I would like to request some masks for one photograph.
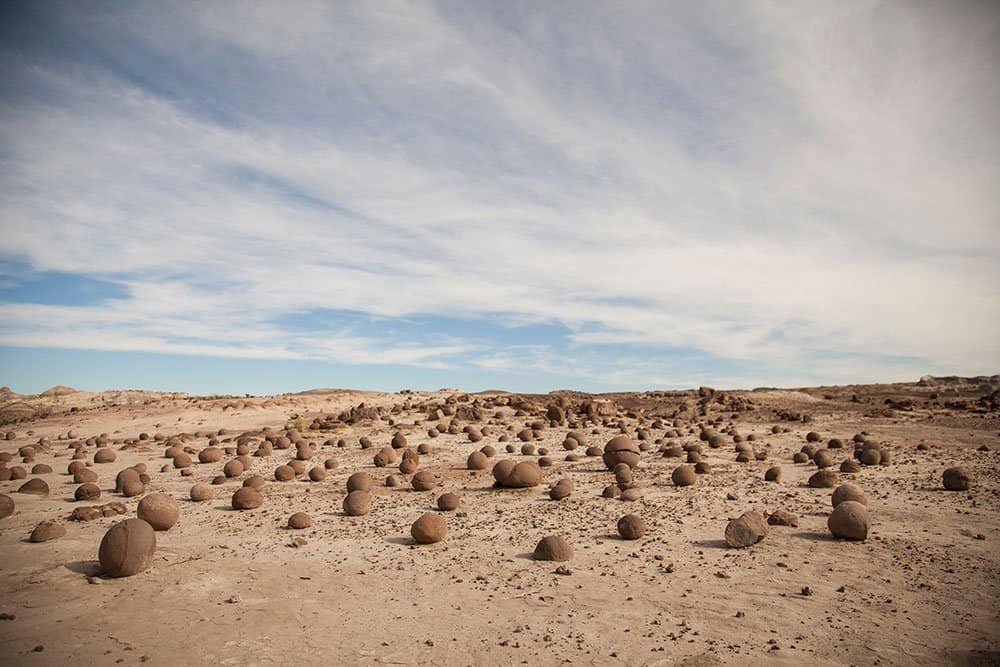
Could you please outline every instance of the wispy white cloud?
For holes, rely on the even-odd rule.
[[[1000,192],[997,188],[1000,118],[994,67],[1000,60],[1000,14],[984,3],[917,6],[902,3],[582,6],[572,21],[545,9],[399,3],[264,5],[234,16],[226,5],[145,5],[142,11],[61,17],[106,56],[133,56],[134,68],[57,52],[3,60],[23,87],[4,94],[0,122],[3,252],[44,270],[111,276],[129,295],[101,306],[4,306],[0,344],[122,349],[509,370],[521,366],[604,383],[668,384],[669,377],[694,377],[666,362],[630,363],[616,345],[704,354],[706,377],[740,378],[718,364],[753,363],[758,383],[859,373],[990,372],[1000,366]],[[319,308],[393,318],[413,314],[513,322],[559,322],[570,329],[567,340],[530,351],[497,341],[491,350],[474,341],[375,337],[348,329],[301,331],[282,323]]]

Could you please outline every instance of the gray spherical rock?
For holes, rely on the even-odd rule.
[[[146,570],[152,563],[156,546],[155,530],[146,522],[137,518],[123,520],[111,527],[104,536],[99,547],[99,561],[103,572],[109,576],[118,578],[132,576]]]
[[[869,518],[867,508],[859,502],[851,500],[845,500],[837,505],[828,518],[828,528],[835,537],[855,541],[864,541],[867,537],[869,526]]]

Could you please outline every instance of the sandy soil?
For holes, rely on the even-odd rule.
[[[1000,469],[1000,413],[975,407],[983,388],[969,384],[943,389],[912,384],[788,391],[733,392],[699,410],[696,392],[605,396],[614,413],[588,421],[579,411],[583,395],[527,396],[524,416],[490,396],[456,396],[453,392],[384,394],[338,391],[260,398],[205,398],[143,392],[5,397],[24,420],[6,426],[15,439],[0,441],[0,451],[14,454],[8,466],[48,463],[55,472],[39,475],[51,488],[47,498],[16,493],[23,480],[0,482],[17,507],[0,525],[0,663],[12,665],[115,664],[550,664],[1000,664]],[[294,426],[298,417],[303,436],[316,446],[313,465],[334,457],[340,465],[322,482],[275,482],[273,469],[295,455],[295,447],[254,459],[252,470],[219,486],[212,502],[188,501],[191,484],[219,476],[224,462],[194,465],[186,478],[163,455],[169,438],[189,434],[183,444],[197,452],[213,435],[230,448],[240,433]],[[851,457],[851,437],[864,430],[892,452],[892,464],[840,475],[867,491],[873,526],[865,542],[836,541],[827,529],[831,490],[805,486],[816,465],[791,462],[811,431],[845,440],[836,461]],[[131,578],[101,577],[97,548],[108,527],[135,514],[139,500],[114,493],[116,472],[140,461],[148,465],[148,492],[164,491],[177,499],[182,517],[171,530],[158,533],[153,567]],[[373,467],[372,456],[398,432],[432,448],[419,467],[438,473],[442,484],[432,491],[379,487],[371,514],[349,518],[340,511],[348,475],[366,469],[380,482],[398,469]],[[559,399],[569,410],[566,422],[542,429],[534,446],[547,448],[553,461],[539,487],[519,490],[494,489],[491,471],[466,471],[467,455],[487,443],[498,448],[497,458],[527,459],[515,434]],[[651,433],[635,479],[644,496],[636,503],[600,497],[614,478],[597,456],[567,463],[562,443],[573,423],[599,446],[621,431],[619,419],[635,439],[637,426]],[[681,460],[659,456],[661,443],[699,443],[697,424],[722,416],[715,430],[733,427],[768,459],[737,464],[734,439],[703,451],[713,470],[692,487],[673,487],[669,474]],[[103,492],[98,501],[76,503],[68,466],[76,443],[107,432],[117,461],[93,465]],[[483,404],[492,433],[473,445],[463,432],[428,438],[427,403]],[[799,527],[773,526],[765,540],[747,549],[729,549],[723,538],[728,519],[752,509],[770,513],[781,507],[800,516]],[[462,494],[462,507],[446,514],[449,534],[440,544],[416,546],[408,528],[445,490]],[[540,537],[563,534],[575,550],[565,572],[530,557]],[[379,420],[309,429],[314,416],[336,415],[362,402],[386,410]],[[243,512],[231,509],[230,495],[253,473],[267,478],[262,508]],[[68,518],[75,506],[122,501],[129,513],[79,523]],[[941,471],[957,464],[972,470],[977,482],[967,493],[942,490]],[[621,540],[614,526],[627,512],[643,516],[650,530],[638,541]],[[27,541],[34,526],[47,518],[61,522],[68,534],[43,544]],[[575,492],[561,502],[548,499],[548,485],[563,477],[575,481]],[[50,447],[24,464],[16,451],[47,437]],[[291,531],[286,519],[299,510],[312,516],[313,528]],[[763,482],[764,470],[778,464],[784,471],[780,484]],[[914,400],[906,411],[886,407],[886,398]],[[517,454],[505,454],[501,434],[517,445]],[[370,436],[376,448],[361,449],[359,437]],[[791,421],[788,412],[807,414],[811,421]],[[664,437],[676,422],[680,437]]]

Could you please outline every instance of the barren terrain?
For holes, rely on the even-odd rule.
[[[38,396],[0,395],[3,468],[22,467],[27,477],[0,482],[16,508],[0,524],[0,663],[14,665],[121,664],[603,664],[1000,664],[1000,417],[997,376],[973,379],[924,377],[919,383],[781,390],[524,395],[443,391],[384,393],[325,390],[269,397],[204,397],[136,391],[93,393],[62,388]],[[836,439],[834,471],[866,441],[885,453],[884,463],[837,474],[867,493],[870,528],[865,541],[836,540],[827,528],[832,489],[807,486],[816,462],[793,463],[811,431],[819,449]],[[181,513],[175,526],[156,533],[155,559],[147,570],[121,579],[105,576],[98,561],[98,546],[109,527],[135,515],[141,498],[157,491],[174,497]],[[638,501],[601,497],[615,479],[596,450],[563,448],[567,434],[575,429],[597,448],[623,432],[643,448],[633,481]],[[798,516],[798,527],[771,525],[765,539],[747,548],[729,548],[724,538],[728,521],[749,510],[772,513],[781,508]],[[372,458],[399,433],[413,450],[425,443],[418,470],[433,473],[436,489],[416,492],[395,463],[376,468]],[[446,491],[462,496],[458,510],[443,512],[448,536],[434,544],[414,544],[409,527]],[[520,489],[496,488],[491,469],[499,459],[539,460],[546,449],[541,485]],[[376,480],[370,514],[347,517],[342,510],[346,478],[362,470]],[[274,469],[297,456],[296,440],[312,444],[305,471],[334,459],[324,480],[276,481]],[[675,487],[670,473],[686,459],[662,456],[663,449],[699,449],[709,469],[693,486]],[[74,454],[97,474],[101,498],[76,502],[74,476],[66,472]],[[537,542],[547,535],[564,535],[574,553],[560,564],[531,558]],[[265,479],[260,509],[234,511],[230,497],[253,474]],[[118,471],[142,462],[149,478],[142,493],[129,498],[115,491]],[[616,521],[629,512],[644,519],[648,530],[638,541],[619,538]],[[971,472],[974,482],[968,491],[945,491],[941,473],[957,465]],[[122,502],[125,514],[72,521],[74,508]],[[27,538],[42,520],[55,520],[66,535],[37,544]],[[497,450],[484,470],[467,470],[468,455],[489,444]],[[232,478],[221,477],[224,464],[244,452],[251,468]],[[216,497],[197,503],[188,495],[196,481],[211,484]],[[550,500],[549,486],[564,477],[574,483],[568,498]],[[47,482],[48,496],[17,492],[34,477]],[[313,526],[297,531],[286,526],[292,513],[307,512]],[[218,462],[199,463],[198,453],[211,445],[225,452]],[[164,453],[171,446],[194,460],[181,469]],[[285,437],[293,444],[265,453],[259,445]],[[95,464],[94,454],[113,449],[115,461]],[[764,482],[765,471],[778,465],[781,481]],[[31,473],[37,464],[50,465],[53,472]],[[389,475],[398,475],[399,487],[383,485]],[[484,436],[472,443],[467,427]]]

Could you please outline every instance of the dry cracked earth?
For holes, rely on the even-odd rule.
[[[381,393],[323,390],[269,397],[204,397],[135,391],[94,393],[57,388],[38,396],[1,395],[0,490],[14,505],[0,522],[0,662],[11,665],[118,664],[626,664],[675,665],[756,664],[1000,664],[1000,503],[998,377],[986,378],[922,378],[920,383],[780,390],[523,395],[453,391]],[[134,576],[112,577],[97,556],[111,526],[136,516],[143,497],[166,494],[179,512],[170,529],[157,531],[151,561]],[[816,450],[831,458],[840,483],[854,483],[868,498],[868,532],[865,540],[837,539],[828,528],[833,488],[812,488],[807,481],[818,471]],[[640,452],[627,499],[602,497],[616,483],[599,450],[623,433]],[[728,521],[750,510],[766,517],[781,509],[796,516],[798,526],[770,525],[762,541],[735,549],[725,540]],[[540,462],[541,482],[526,489],[496,486],[492,466],[503,459]],[[361,470],[373,476],[371,510],[362,516],[345,516],[346,480]],[[411,536],[412,523],[428,511],[444,518],[448,534],[435,544],[417,544]],[[535,560],[535,546],[546,536],[563,536],[573,551],[569,561]],[[433,479],[434,489],[418,492],[398,465],[406,448],[420,452],[416,470]],[[259,509],[235,510],[231,497],[249,478],[262,485]],[[79,501],[71,465],[94,472],[100,496]],[[692,486],[675,486],[671,472],[689,458],[705,463]],[[636,514],[647,527],[640,539],[622,540],[615,526],[625,514]],[[941,475],[960,466],[972,481],[968,490],[945,490]],[[128,495],[115,490],[119,471],[134,466],[144,474]],[[468,470],[469,454],[488,446],[495,450],[483,470]],[[439,512],[436,499],[446,491],[460,496],[458,509]],[[297,459],[303,473],[278,482],[275,470]],[[563,478],[573,482],[568,497],[552,500],[549,487]],[[388,446],[398,461],[377,468],[374,457]],[[290,529],[289,517],[307,513],[310,527]],[[209,486],[209,500],[190,500],[197,483]],[[764,481],[773,466],[781,468],[780,482]],[[843,461],[858,461],[857,472],[840,472]],[[219,460],[198,462],[208,447]],[[566,441],[571,430],[587,442]],[[391,449],[399,433],[407,445]]]

